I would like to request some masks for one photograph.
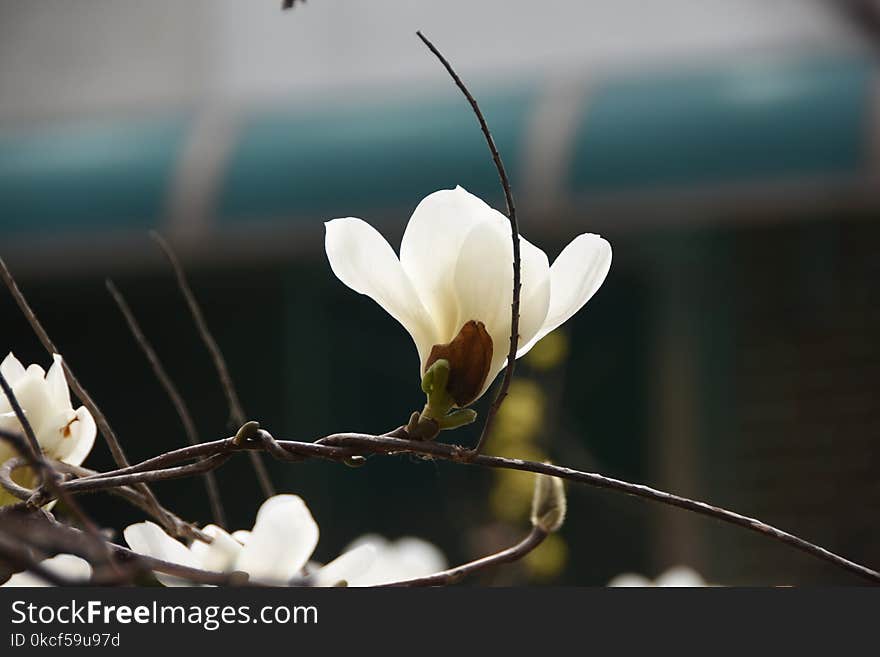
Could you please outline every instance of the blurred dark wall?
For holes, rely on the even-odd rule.
[[[816,217],[775,227],[666,229],[611,237],[616,253],[611,275],[596,297],[565,327],[570,353],[562,368],[543,374],[523,362],[519,377],[539,382],[552,407],[537,443],[554,461],[674,490],[751,514],[870,564],[880,541],[874,521],[880,496],[876,440],[880,409],[873,388],[880,370],[876,223],[866,216]],[[229,362],[247,413],[279,437],[309,440],[337,430],[380,431],[394,427],[422,405],[415,352],[406,333],[372,301],[349,290],[334,278],[323,258],[310,257],[295,262],[191,268],[193,286]],[[850,578],[763,538],[678,511],[584,487],[569,487],[571,511],[563,534],[569,559],[557,582],[600,585],[624,569],[652,574],[681,561],[696,566],[712,581],[731,584],[850,583]],[[487,504],[495,480],[483,470],[408,458],[375,459],[357,470],[328,463],[270,464],[277,488],[305,497],[323,531],[317,556],[325,560],[362,532],[420,535],[435,542],[454,560],[473,558],[475,549],[493,545],[484,530],[498,526]],[[98,276],[45,280],[26,277],[19,282],[54,339],[111,420],[133,461],[184,444],[179,422]],[[193,411],[203,440],[230,435],[227,407],[210,360],[193,327],[170,272],[160,268],[116,279]],[[232,527],[250,527],[260,494],[246,458],[236,458],[218,472]],[[8,295],[0,298],[3,340],[24,361],[48,362]],[[158,496],[185,517],[207,523],[210,513],[200,480],[157,484]],[[88,500],[88,507],[107,524],[119,528],[140,515],[121,502],[100,494]],[[107,450],[99,442],[87,464],[100,469],[112,467]],[[442,436],[466,444],[476,439],[474,427]]]

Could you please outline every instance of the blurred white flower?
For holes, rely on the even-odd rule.
[[[658,577],[654,582],[641,575],[630,573],[621,574],[612,579],[607,586],[612,587],[705,587],[709,584],[694,570],[685,566],[677,566],[669,569]]]
[[[60,554],[54,557],[43,560],[40,565],[54,575],[76,581],[84,582],[92,576],[92,568],[86,560],[70,554]],[[8,587],[44,587],[53,586],[40,577],[30,572],[26,571],[14,574],[1,586]]]
[[[444,570],[448,567],[445,556],[436,546],[419,538],[405,537],[392,542],[379,535],[367,534],[354,541],[346,550],[353,551],[369,546],[374,550],[375,557],[370,567],[347,580],[350,586],[374,586],[426,576]]]
[[[12,390],[36,436],[38,443],[45,454],[56,460],[74,465],[80,465],[91,451],[96,435],[95,421],[85,407],[73,408],[60,354],[53,355],[53,363],[47,373],[38,365],[32,364],[26,368],[10,352],[0,364],[0,371]],[[23,433],[23,429],[13,410],[10,402],[0,389],[0,428],[9,431]],[[27,469],[19,469],[15,474],[15,480],[23,485],[33,486],[34,474]],[[7,443],[0,440],[0,464],[18,453]],[[0,506],[20,501],[4,490],[0,489]]]
[[[450,360],[449,392],[458,407],[466,406],[482,395],[505,364],[509,345],[512,293],[512,244],[508,218],[459,186],[452,190],[440,190],[423,199],[410,218],[402,240],[399,258],[385,239],[364,220],[348,217],[326,222],[325,248],[332,270],[341,281],[355,291],[369,296],[405,327],[416,344],[420,360],[420,377],[439,358]],[[612,255],[610,244],[596,234],[581,234],[568,244],[550,267],[546,253],[520,236],[521,282],[518,358],[527,353],[537,341],[573,316],[597,291],[609,271]]]
[[[203,531],[214,539],[210,544],[196,539],[189,548],[167,534],[157,525],[148,521],[131,525],[124,530],[124,537],[130,548],[135,552],[181,565],[220,573],[242,571],[247,573],[251,581],[282,586],[304,575],[304,569],[318,542],[319,529],[304,501],[297,495],[281,494],[267,499],[259,509],[252,531],[237,531],[231,534],[214,525],[207,525]],[[313,578],[312,583],[319,586],[330,586],[358,575],[369,567],[374,557],[374,549],[368,546],[362,546],[357,549],[346,552],[330,563],[309,574]],[[179,578],[156,572],[157,579],[167,586],[188,586],[188,582]]]

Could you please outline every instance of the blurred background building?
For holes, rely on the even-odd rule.
[[[452,61],[481,102],[512,176],[524,233],[553,257],[578,232],[600,232],[612,241],[615,260],[609,279],[589,305],[527,360],[491,451],[546,458],[702,498],[763,519],[870,565],[880,564],[880,405],[875,388],[880,373],[877,209],[880,126],[875,3],[789,0],[544,1],[420,2],[314,0],[282,14],[279,0],[0,2],[0,251],[64,353],[114,423],[134,460],[180,444],[183,431],[103,285],[105,276],[116,279],[191,405],[205,440],[229,434],[224,398],[168,269],[146,232],[155,228],[169,237],[183,258],[250,413],[278,436],[307,439],[338,430],[387,431],[421,406],[415,354],[405,333],[374,304],[338,283],[323,254],[323,220],[352,215],[370,220],[396,245],[411,211],[423,195],[458,183],[502,208],[495,172],[468,106],[413,32],[423,29]],[[439,544],[454,562],[498,547],[521,532],[530,480],[425,462],[374,461],[355,471],[328,464],[270,466],[277,487],[304,495],[324,532],[318,556],[329,556],[363,531],[421,535]],[[570,517],[562,536],[533,560],[491,581],[602,584],[624,569],[654,575],[679,562],[693,566],[711,581],[726,584],[852,583],[846,575],[757,536],[686,514],[587,488],[571,488]],[[247,527],[260,500],[245,458],[219,472],[234,527]],[[0,346],[29,361],[48,361],[9,298],[0,294]],[[193,480],[157,486],[159,496],[189,518],[209,520],[201,482]],[[115,500],[95,497],[91,508],[119,526],[134,513]],[[107,449],[98,444],[88,464],[109,467]]]

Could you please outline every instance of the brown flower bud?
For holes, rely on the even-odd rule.
[[[450,372],[446,390],[458,407],[464,407],[473,402],[481,393],[491,366],[493,351],[492,340],[482,322],[471,320],[466,322],[453,340],[445,345],[434,345],[426,362],[425,371],[437,360],[444,359],[450,363]]]

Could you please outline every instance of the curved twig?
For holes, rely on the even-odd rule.
[[[466,464],[471,466],[522,471],[549,475],[573,482],[623,493],[662,504],[676,507],[750,530],[799,550],[873,582],[880,583],[880,573],[797,536],[756,519],[716,506],[639,484],[556,465],[488,455],[473,455],[468,449],[455,445],[411,440],[384,435],[341,433],[323,437],[320,442],[304,442],[274,439],[261,429],[258,439],[236,444],[233,437],[174,450],[135,465],[62,484],[66,486],[76,485],[77,494],[107,487],[101,481],[112,476],[116,486],[127,485],[132,482],[169,479],[168,468],[179,463],[242,451],[267,450],[283,460],[302,460],[318,458],[344,463],[353,456],[372,454],[381,455],[412,454]],[[224,460],[211,461],[210,467],[218,467]],[[209,467],[202,460],[202,467]]]
[[[155,375],[175,408],[185,432],[188,442],[192,445],[200,443],[194,421],[182,396],[166,371],[154,348],[145,335],[125,298],[115,285],[109,278],[106,282],[107,289],[116,303],[126,322],[130,331],[146,357]],[[215,523],[223,528],[227,526],[225,513],[216,477],[212,471],[206,471],[203,476]]]
[[[382,587],[415,587],[442,586],[456,583],[466,576],[494,566],[519,560],[539,546],[549,534],[538,527],[533,527],[530,533],[516,545],[499,552],[459,566],[423,577],[400,581],[382,585]]]
[[[244,425],[247,420],[227,364],[219,345],[208,327],[201,308],[189,284],[186,274],[175,253],[166,240],[157,231],[151,231],[150,235],[163,252],[174,272],[179,289],[184,298],[202,341],[209,352],[228,403],[230,416],[230,428],[235,429]],[[249,453],[250,460],[264,497],[269,497],[275,494],[267,468],[259,453]]]
[[[449,62],[437,48],[422,32],[418,30],[417,35],[442,64],[470,105],[477,119],[489,149],[503,189],[511,231],[513,255],[513,285],[511,311],[511,325],[507,363],[502,381],[497,394],[488,411],[476,446],[472,452],[477,455],[481,452],[490,433],[496,414],[507,395],[514,371],[519,339],[519,317],[521,286],[521,266],[520,243],[516,210],[508,177],[501,157],[484,116],[476,100]]]
[[[71,389],[93,416],[117,466],[125,468],[129,463],[115,433],[106,417],[76,377],[69,365],[67,359],[63,359],[62,363],[66,379]],[[2,258],[0,258],[0,275],[19,308],[40,341],[50,355],[60,353],[16,283]],[[142,484],[140,488],[151,507],[153,515],[162,523],[165,528],[177,535],[181,533],[181,526],[176,526],[171,522],[169,513],[161,505],[158,500],[146,484]]]

